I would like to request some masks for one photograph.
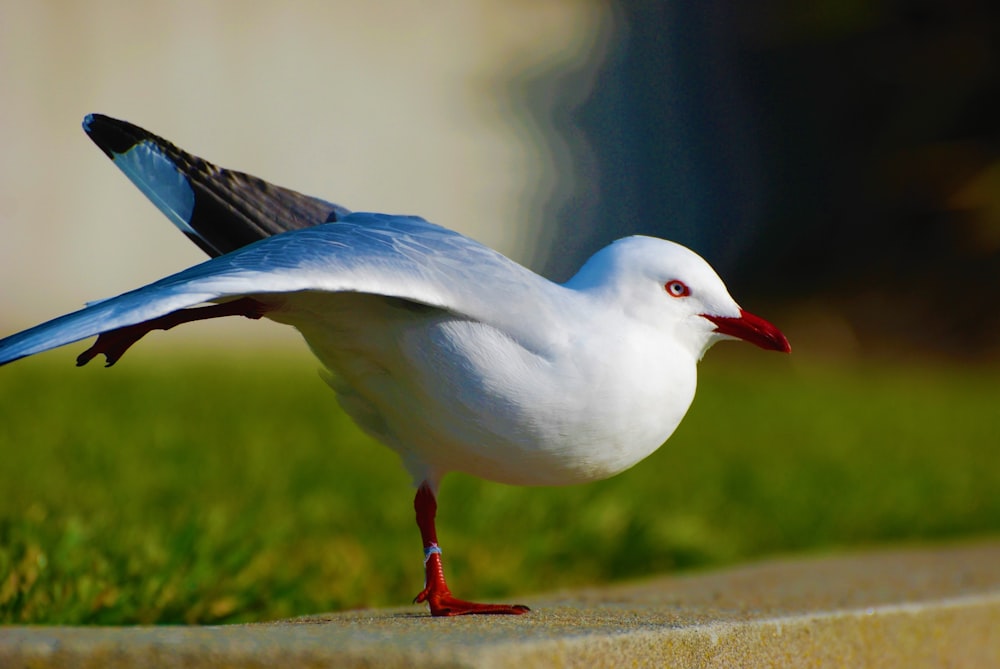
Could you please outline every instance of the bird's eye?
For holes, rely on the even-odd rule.
[[[678,280],[671,280],[665,284],[665,290],[673,297],[684,297],[690,295],[690,290],[686,284]]]

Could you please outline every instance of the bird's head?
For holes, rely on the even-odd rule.
[[[688,248],[674,242],[646,236],[631,236],[617,241],[595,254],[566,285],[575,289],[590,292],[605,300],[612,300],[632,317],[673,332],[678,341],[690,348],[699,358],[717,341],[730,338],[745,340],[767,350],[790,352],[789,342],[778,328],[761,318],[742,309],[730,295],[723,281],[706,261]]]

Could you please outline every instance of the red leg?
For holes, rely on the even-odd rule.
[[[478,614],[522,614],[529,611],[528,607],[521,605],[500,605],[475,603],[457,599],[452,596],[447,586],[443,572],[440,547],[437,542],[435,525],[436,501],[433,492],[425,481],[418,489],[414,502],[417,523],[422,536],[425,558],[425,588],[415,599],[415,603],[428,602],[432,616],[448,616]]]
[[[178,310],[154,319],[102,333],[91,347],[79,355],[76,362],[77,366],[84,365],[99,354],[105,354],[107,367],[111,366],[120,359],[129,348],[140,339],[154,329],[167,330],[183,323],[221,317],[238,315],[253,319],[259,319],[268,310],[265,305],[251,298],[241,298],[228,302],[209,306]]]

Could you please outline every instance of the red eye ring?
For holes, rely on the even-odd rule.
[[[670,280],[664,286],[665,290],[670,296],[679,298],[680,297],[685,297],[690,295],[690,290],[686,284],[679,280]]]

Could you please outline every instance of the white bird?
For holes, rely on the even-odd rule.
[[[129,123],[94,114],[83,122],[87,133],[145,194],[213,259],[158,281],[0,340],[0,364],[99,334],[97,341],[77,359],[80,365],[103,353],[109,366],[147,332],[197,320],[233,315],[270,319],[296,327],[325,368],[341,406],[362,429],[398,453],[418,487],[414,504],[424,548],[425,586],[415,601],[428,602],[432,615],[526,612],[527,606],[470,603],[452,596],[445,581],[435,528],[436,492],[443,475],[456,470],[489,480],[518,485],[563,485],[605,479],[633,466],[668,440],[695,397],[697,362],[717,340],[741,338],[766,349],[789,352],[788,342],[776,327],[740,308],[709,264],[691,250],[670,241],[642,236],[623,238],[594,254],[568,283],[555,284],[469,238],[416,217],[357,212],[212,165]]]

